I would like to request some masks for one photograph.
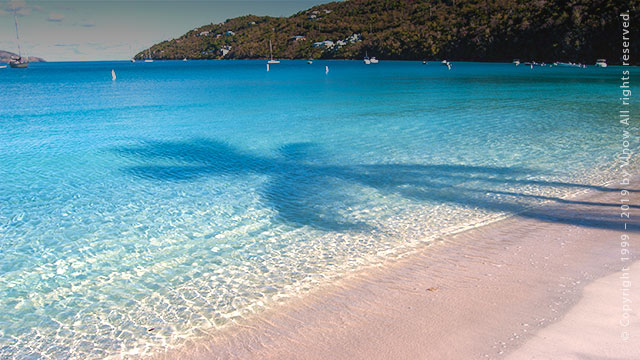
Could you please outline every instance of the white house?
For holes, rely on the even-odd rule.
[[[361,41],[361,35],[359,34],[353,34],[345,40],[351,43],[352,43],[356,42]]]
[[[313,47],[321,47],[330,48],[334,46],[334,42],[329,40],[324,40],[326,41],[316,42],[313,45]]]

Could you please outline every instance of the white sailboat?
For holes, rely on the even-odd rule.
[[[151,63],[153,62],[153,58],[152,60],[150,49],[148,51],[148,58],[147,58],[143,61],[146,63]]]
[[[16,13],[15,8],[14,11],[14,21],[16,32],[16,36],[18,48],[18,58],[12,58],[9,63],[10,68],[27,68],[29,63],[29,61],[28,57],[24,58],[23,57],[21,53],[21,48],[19,35],[19,31]]]
[[[368,56],[368,52],[366,52],[366,54],[363,60],[364,64],[368,65],[371,64],[371,61]]]
[[[271,40],[269,40],[270,52],[270,60],[267,62],[270,64],[276,64],[281,62],[278,60],[274,60],[273,58],[272,49],[272,45]]]

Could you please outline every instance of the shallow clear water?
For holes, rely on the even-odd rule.
[[[354,61],[281,62],[266,73],[264,61],[32,64],[28,70],[0,70],[0,350],[1,358],[102,358],[114,355],[135,357],[169,348],[214,331],[236,317],[246,316],[283,297],[294,295],[350,270],[397,255],[451,231],[520,211],[531,205],[586,190],[612,179],[616,174],[615,154],[620,150],[620,128],[617,123],[619,68],[595,69],[529,68],[503,64],[454,63],[451,71],[438,64],[384,61],[370,67]],[[111,82],[111,68],[119,78]]]

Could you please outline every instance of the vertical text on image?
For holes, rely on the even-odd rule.
[[[630,21],[629,12],[620,14],[622,22],[622,54],[621,59],[623,67],[620,86],[621,92],[619,116],[619,122],[622,129],[621,140],[622,150],[618,158],[620,162],[621,173],[620,184],[622,187],[620,194],[621,198],[620,215],[623,220],[623,227],[620,237],[620,258],[622,265],[621,285],[622,303],[620,324],[621,328],[621,337],[623,341],[628,341],[631,335],[629,327],[632,308],[632,301],[630,293],[631,287],[629,264],[631,257],[630,238],[627,232],[627,226],[631,219],[629,190],[623,187],[630,185],[631,172],[628,169],[632,155],[632,151],[630,147],[630,133],[629,125],[631,116],[630,109],[631,95],[630,72],[628,68],[630,62]]]

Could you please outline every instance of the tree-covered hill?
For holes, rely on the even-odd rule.
[[[223,23],[201,26],[176,39],[162,42],[150,47],[154,59],[248,59],[269,58],[269,40],[272,40],[274,57],[284,59],[323,58],[330,59],[361,58],[366,54],[383,59],[441,59],[483,61],[510,61],[515,58],[539,61],[569,61],[593,63],[597,58],[606,58],[611,63],[619,62],[621,54],[621,12],[629,11],[631,15],[631,57],[636,64],[640,59],[640,1],[610,0],[350,0],[320,5],[285,18],[275,17],[244,16],[228,20]],[[135,57],[140,60],[148,51],[144,50]]]

